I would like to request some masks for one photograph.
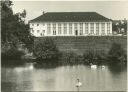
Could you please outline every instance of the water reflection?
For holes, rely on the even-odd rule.
[[[51,69],[56,68],[60,66],[59,64],[49,63],[45,63],[39,64],[35,63],[34,66],[36,69],[41,69],[39,68],[46,69]]]
[[[55,66],[51,64],[47,65],[45,64],[41,67],[42,66],[38,66],[34,63],[29,63],[22,66],[10,68],[11,67],[2,67],[2,90],[7,92],[11,92],[9,91],[12,90],[12,92],[21,91],[77,91],[76,84],[77,80],[75,79],[80,79],[80,80],[82,83],[82,85],[79,90],[82,91],[125,91],[126,89],[126,77],[127,79],[126,72],[126,68],[118,73],[119,72],[113,71],[115,72],[111,71],[114,70],[109,66],[105,66],[105,69],[102,69],[102,66],[97,66],[97,68],[95,69],[91,69],[91,66],[83,65],[64,66],[60,66],[56,65]],[[48,68],[45,67],[47,66]]]
[[[29,70],[33,70],[34,68],[34,63],[26,63],[24,66],[14,67],[14,71],[19,72],[28,71]]]
[[[108,65],[109,69],[112,74],[116,74],[119,75],[117,74],[121,73],[126,70],[127,66],[128,65],[120,64],[112,64]]]

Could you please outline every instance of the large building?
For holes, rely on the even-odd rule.
[[[47,12],[38,17],[34,19],[29,22],[30,26],[30,30],[32,35],[37,37],[50,36],[87,36],[91,35],[98,36],[112,35],[112,20],[109,19],[95,12]]]

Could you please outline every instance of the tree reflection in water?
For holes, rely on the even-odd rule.
[[[40,64],[34,64],[34,67],[37,69],[43,68],[44,69],[51,69],[59,67],[60,65],[56,63],[44,63]]]
[[[111,73],[112,71],[112,74],[117,74],[122,73],[125,69],[126,71],[127,65],[125,64],[115,64],[113,63],[108,65],[108,69],[109,69]]]

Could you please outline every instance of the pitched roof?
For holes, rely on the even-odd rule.
[[[32,22],[90,22],[91,21],[92,22],[99,21],[103,22],[101,21],[109,21],[111,20],[95,12],[48,12],[46,13],[45,13],[42,15],[32,20],[29,21]]]

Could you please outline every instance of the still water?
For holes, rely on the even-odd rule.
[[[34,64],[30,63],[24,65],[16,67],[2,67],[2,72],[1,70],[2,76],[2,91],[5,92],[27,91],[77,91],[76,85],[77,81],[77,78],[79,78],[82,83],[82,86],[78,89],[81,91],[126,91],[127,85],[126,87],[127,81],[127,71],[126,67],[123,66],[114,68],[107,66],[106,65],[104,69],[100,66],[99,65],[96,69],[92,69],[90,66],[84,65],[65,66],[56,67],[52,68],[36,68],[35,69]]]

